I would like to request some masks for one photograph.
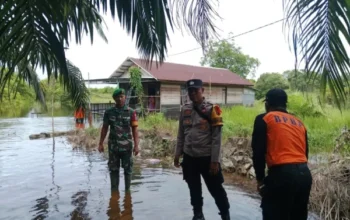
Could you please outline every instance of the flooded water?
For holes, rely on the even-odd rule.
[[[51,118],[18,118],[14,119],[0,119],[0,219],[86,219],[163,220],[184,220],[192,218],[192,209],[190,205],[189,191],[178,169],[164,169],[160,167],[150,167],[140,161],[136,161],[132,182],[131,194],[125,194],[123,180],[121,179],[120,194],[111,194],[106,157],[95,151],[88,152],[80,150],[75,150],[62,138],[57,138],[53,148],[52,139],[38,140],[29,140],[28,136],[31,134],[51,131]],[[261,212],[259,206],[259,200],[232,186],[225,185],[231,205],[231,219],[248,220],[261,219]],[[203,184],[204,204],[204,213],[207,219],[212,220],[219,219],[218,211],[214,201],[209,194],[205,186]],[[55,119],[55,131],[63,131],[72,129],[74,125],[73,118],[61,117]]]

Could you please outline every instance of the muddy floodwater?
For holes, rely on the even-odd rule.
[[[124,190],[123,179],[121,179],[120,194],[111,194],[107,162],[107,158],[96,151],[73,150],[69,143],[63,138],[56,138],[54,148],[52,139],[36,140],[29,140],[29,134],[44,132],[51,132],[51,118],[46,117],[34,118],[28,118],[0,119],[0,219],[8,220],[15,219],[85,219],[162,220],[190,220],[192,216],[192,209],[190,205],[189,191],[178,169],[166,169],[158,165],[151,165],[136,159],[132,182],[131,194],[125,194]],[[244,220],[251,220],[262,219],[258,199],[233,186],[225,185],[231,205],[231,219]],[[214,201],[203,184],[204,206],[204,214],[208,220],[220,219]],[[67,117],[55,118],[55,131],[65,131],[73,128],[74,124],[73,118]]]

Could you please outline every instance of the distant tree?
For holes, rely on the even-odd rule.
[[[287,89],[289,88],[288,82],[281,73],[265,73],[260,76],[255,84],[255,89],[259,90],[256,93],[256,99],[260,99],[264,97],[267,91],[274,88]]]
[[[254,79],[246,79],[249,81],[254,84],[256,83],[256,80]]]
[[[312,79],[303,71],[288,70],[284,72],[283,71],[283,75],[287,80],[290,86],[290,89],[293,91],[307,92],[311,92],[315,89],[319,89],[320,87],[320,78],[318,74],[317,76]]]
[[[208,65],[212,67],[223,68],[228,69],[244,78],[246,78],[250,73],[254,78],[256,69],[260,64],[259,60],[243,53],[240,47],[236,46],[233,38],[229,38],[228,40],[212,41],[209,42],[209,47],[205,54],[201,59],[201,66]]]
[[[0,88],[2,93],[11,75],[16,72],[23,78],[29,81],[28,66],[33,70],[40,67],[47,75],[60,76],[68,91],[73,95],[80,92],[71,80],[65,51],[69,47],[73,33],[76,43],[81,44],[83,35],[89,34],[92,43],[97,33],[107,40],[102,30],[103,18],[101,13],[108,13],[109,18],[118,18],[120,24],[133,39],[141,57],[149,61],[153,59],[163,62],[167,56],[167,52],[169,48],[169,36],[174,27],[185,27],[200,44],[202,48],[206,48],[209,39],[218,35],[214,21],[219,17],[213,2],[221,2],[208,0],[145,0],[141,1],[133,0],[74,0],[27,1],[23,0],[0,0],[0,65]],[[350,60],[347,49],[350,42],[350,18],[349,13],[350,5],[349,1],[312,0],[282,0],[283,8],[286,19],[284,29],[292,41],[297,65],[305,62],[305,69],[317,75],[321,75],[322,83],[328,85],[337,101],[338,107],[348,99],[346,93],[350,80]],[[243,75],[244,71],[234,71]],[[326,87],[322,85],[321,90],[325,91]],[[9,69],[6,74],[3,69]]]

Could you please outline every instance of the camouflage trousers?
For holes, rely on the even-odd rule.
[[[119,172],[121,166],[124,170],[124,174],[126,175],[130,175],[132,174],[133,162],[132,151],[121,152],[117,152],[109,150],[109,155],[108,166],[110,171],[117,171]]]

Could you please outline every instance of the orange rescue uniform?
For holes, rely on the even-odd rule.
[[[290,164],[307,163],[308,157],[308,150],[307,131],[303,123],[296,117],[282,110],[280,111],[274,111],[256,116],[252,138],[253,162],[257,180],[262,181],[265,176],[265,163],[270,168],[277,165]]]
[[[306,150],[306,129],[301,121],[292,115],[284,112],[273,111],[265,115],[263,118],[267,126],[267,143],[266,162],[269,167],[276,165],[294,163],[307,163]]]
[[[81,107],[75,111],[74,116],[76,120],[76,128],[84,128],[84,118],[85,116],[84,111],[82,107]]]

